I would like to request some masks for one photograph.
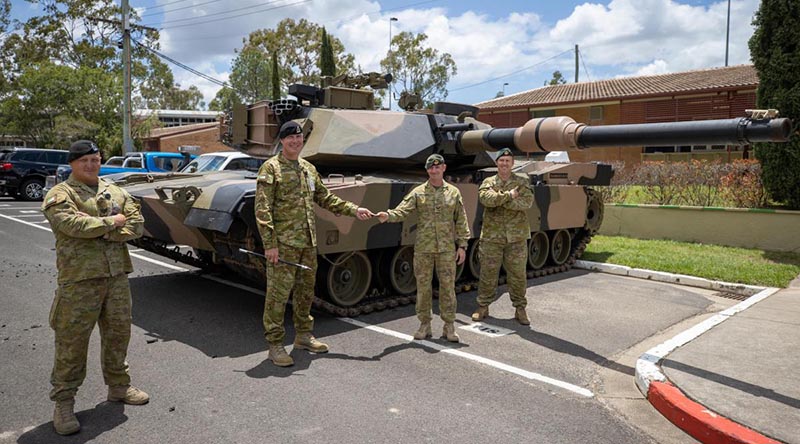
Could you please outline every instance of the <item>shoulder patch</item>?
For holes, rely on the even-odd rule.
[[[42,210],[46,210],[54,206],[62,203],[66,201],[67,197],[65,193],[48,193],[42,205]]]

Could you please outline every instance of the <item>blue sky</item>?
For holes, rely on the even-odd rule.
[[[129,0],[144,16],[141,22],[161,29],[161,50],[167,55],[219,80],[227,80],[231,62],[244,37],[256,29],[271,28],[285,17],[302,18],[325,25],[328,31],[342,40],[347,51],[355,55],[356,63],[366,71],[378,69],[378,62],[388,51],[389,17],[399,18],[392,25],[392,31],[426,32],[431,47],[451,54],[459,71],[450,81],[448,101],[475,103],[493,98],[503,88],[508,95],[539,87],[558,69],[572,83],[575,73],[574,44],[580,46],[579,81],[671,72],[724,66],[727,0],[623,0],[584,2],[580,1],[494,0]],[[752,18],[759,5],[759,0],[731,0],[731,34],[729,52],[729,65],[749,63],[747,41],[752,34]],[[196,85],[204,94],[207,101],[212,99],[218,87],[172,65],[177,82],[183,86]],[[37,10],[23,0],[13,0],[12,16],[23,19]],[[236,12],[232,10],[255,5],[262,5]]]

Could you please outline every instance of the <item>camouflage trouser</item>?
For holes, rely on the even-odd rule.
[[[446,323],[454,322],[456,309],[455,284],[455,274],[456,268],[455,251],[441,253],[414,253],[414,270],[417,286],[416,315],[421,322],[430,322],[432,318],[432,281],[434,268],[436,269],[439,286],[439,308],[441,319]]]
[[[285,336],[284,320],[285,308],[291,292],[293,300],[293,318],[295,329],[297,333],[311,332],[313,328],[313,318],[310,314],[314,293],[315,278],[317,267],[317,256],[315,247],[304,248],[300,249],[279,244],[279,255],[281,259],[309,266],[312,270],[303,270],[293,266],[280,263],[276,265],[267,264],[267,286],[263,322],[267,341],[272,344],[283,344]]]
[[[479,247],[481,267],[477,303],[482,306],[487,306],[495,299],[499,273],[501,264],[505,268],[510,298],[514,307],[526,307],[526,269],[528,250],[526,240],[510,243],[500,243],[480,241]]]
[[[114,277],[90,279],[77,282],[59,285],[51,308],[49,320],[51,328],[55,331],[55,356],[51,379],[52,389],[50,393],[50,399],[55,401],[73,398],[86,375],[87,353],[91,334],[96,324],[99,325],[101,340],[101,361],[104,380],[107,385],[129,385],[130,381],[126,359],[131,330],[131,297],[127,274],[122,274]]]

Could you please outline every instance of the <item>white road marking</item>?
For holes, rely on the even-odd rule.
[[[36,213],[41,214],[41,211],[39,210],[20,210],[20,213],[24,213],[27,214],[32,213]]]
[[[37,211],[31,213],[38,213],[36,214],[20,214],[13,216],[16,217],[26,218],[37,217],[43,217],[41,213],[42,212]]]
[[[514,333],[514,331],[509,329],[504,328],[480,322],[476,322],[468,325],[460,326],[459,329],[462,329],[485,336],[492,337],[500,337],[508,335]]]
[[[39,207],[30,207],[32,206],[24,207],[12,207],[8,206],[6,207],[0,207],[0,211],[11,210],[31,210],[32,208],[34,209]],[[36,210],[39,211],[41,210]]]
[[[562,381],[496,361],[480,356],[444,346],[430,341],[414,341],[412,336],[369,324],[349,318],[343,317],[336,319],[375,332],[400,339],[407,342],[412,342],[432,349],[486,365],[527,379],[544,383],[569,391],[578,395],[590,398],[595,396],[592,392],[584,388]],[[249,286],[236,283],[210,275],[202,275],[205,278],[260,295],[265,293]],[[176,266],[137,254],[132,252],[132,256],[144,261],[163,266],[176,271],[190,271],[185,268]],[[0,217],[48,231],[52,230],[12,217],[0,214]]]
[[[344,322],[386,335],[442,352],[487,365],[491,367],[517,375],[527,379],[545,383],[574,393],[588,398],[595,397],[592,392],[584,388],[562,381],[558,380],[483,357],[429,341],[415,341],[412,336],[369,324],[349,318],[337,318]]]

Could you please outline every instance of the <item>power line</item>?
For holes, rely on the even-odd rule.
[[[163,24],[170,23],[183,22],[187,21],[207,18],[244,10],[255,8],[269,4],[277,3],[284,0],[273,0],[262,4],[249,6],[231,10],[210,14],[203,16],[172,20],[157,24],[153,23],[152,25],[158,25],[162,29],[172,29],[182,27],[209,23],[226,20],[239,17],[268,11],[272,10],[301,4],[310,2],[314,0],[303,0],[293,3],[275,6],[255,11],[250,11],[245,13],[217,19],[203,21],[181,25],[169,26],[162,26]]]
[[[505,78],[512,76],[519,73],[530,69],[543,64],[549,61],[559,57],[565,54],[573,52],[573,47],[551,57],[541,61],[533,65],[517,70],[513,72],[492,78],[484,81],[469,85],[453,89],[449,89],[448,93],[462,90],[470,88],[488,83]]]
[[[190,67],[155,50],[147,46],[142,44],[135,39],[131,39],[136,45],[173,64],[212,83],[222,87],[231,87],[225,82],[221,81],[201,72]]]
[[[170,2],[148,6],[139,6],[140,9],[142,7],[147,8],[159,8],[167,6],[172,4],[184,2],[189,0],[176,0]]]
[[[592,81],[588,70],[586,66],[584,54],[584,50],[579,51],[579,57],[585,73],[588,81]]]
[[[162,11],[158,12],[154,12],[141,15],[142,18],[155,15],[164,14],[171,12],[192,8],[202,6],[207,4],[214,3],[221,1],[222,0],[211,0],[198,4],[194,4],[187,6]],[[182,1],[184,0],[179,0]]]

